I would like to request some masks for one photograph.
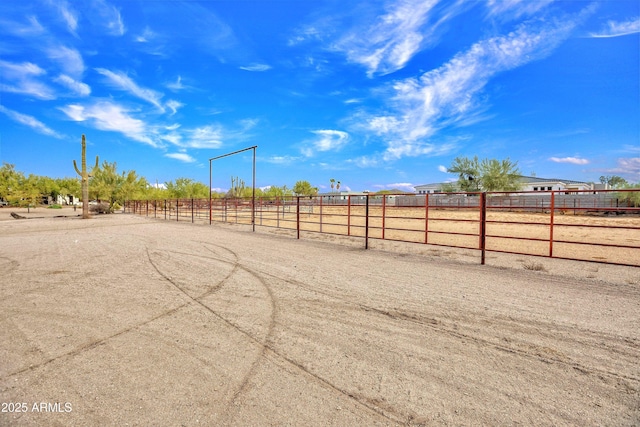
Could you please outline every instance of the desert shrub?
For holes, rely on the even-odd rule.
[[[115,202],[113,206],[113,210],[115,211],[116,210],[120,210],[122,208],[120,204],[117,202]]]
[[[96,203],[98,204],[90,205],[90,211],[91,213],[102,214],[106,214],[111,213],[109,203]]]
[[[523,268],[528,270],[537,271],[546,271],[546,269],[542,263],[537,262],[530,260],[523,262]]]
[[[62,209],[62,206],[58,204],[54,204],[47,207],[50,209]]]

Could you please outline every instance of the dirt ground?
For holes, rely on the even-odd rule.
[[[269,229],[252,233],[248,226],[191,224],[120,214],[97,216],[89,220],[54,215],[78,213],[39,209],[27,215],[33,219],[13,220],[6,209],[0,209],[0,425],[242,425],[382,426],[401,425],[545,425],[640,426],[640,268],[489,253],[486,266],[478,265],[477,254],[446,248],[376,241],[367,252],[359,240],[313,233],[297,241],[289,230]]]

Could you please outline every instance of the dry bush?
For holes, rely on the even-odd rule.
[[[109,203],[99,203],[94,205],[90,205],[90,211],[91,213],[102,214],[106,214],[111,213]]]
[[[547,271],[544,265],[541,263],[532,260],[528,260],[523,263],[523,268],[528,270],[537,271]]]

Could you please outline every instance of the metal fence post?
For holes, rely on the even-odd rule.
[[[382,236],[381,236],[384,241],[385,238],[385,226],[386,206],[386,202],[387,196],[383,194],[382,203]],[[367,203],[368,201],[368,194],[367,196]]]
[[[365,210],[365,249],[368,249],[369,228],[369,194],[366,195]]]
[[[179,221],[179,199],[176,199],[176,221]]]
[[[320,210],[319,223],[319,229],[322,234],[322,229],[323,205],[323,196],[319,196],[320,201],[320,205],[319,210]]]
[[[162,200],[164,201],[164,218],[166,221],[167,217],[167,212],[166,199]]]
[[[296,221],[297,225],[296,224],[297,232],[297,239],[300,239],[300,196],[297,196],[297,200],[296,205],[297,206],[296,213],[297,217]]]
[[[191,202],[191,211],[192,223],[194,223],[194,200],[192,197]]]
[[[553,255],[553,239],[554,223],[555,201],[555,192],[551,192],[550,211],[550,227],[549,248],[549,256],[552,257]]]
[[[486,192],[482,192],[480,195],[480,213],[479,248],[481,251],[481,265],[485,265],[486,238]]]
[[[347,235],[350,236],[350,232],[351,216],[351,197],[349,194],[347,197],[348,204],[347,202],[348,207],[347,220],[347,225],[348,231]]]
[[[428,239],[429,219],[429,193],[425,194],[425,236],[424,243],[426,244],[428,243]]]

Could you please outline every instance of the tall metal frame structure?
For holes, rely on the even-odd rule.
[[[211,158],[209,160],[209,224],[212,225],[212,194],[211,196],[212,188],[212,161],[244,152],[249,150],[253,150],[252,184],[252,214],[251,218],[252,226],[252,231],[256,232],[255,231],[255,202],[256,168],[256,150],[258,146],[257,145],[249,147],[236,151]]]

